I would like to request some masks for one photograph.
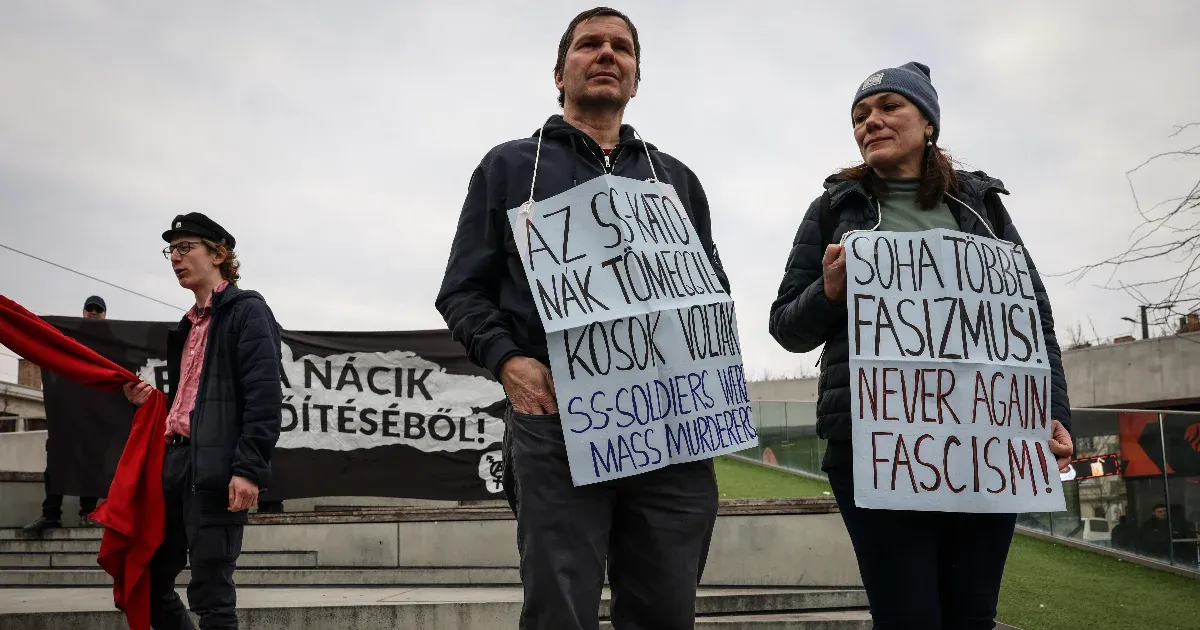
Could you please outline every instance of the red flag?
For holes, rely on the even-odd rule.
[[[167,412],[165,395],[155,389],[151,396],[137,411],[106,500],[90,517],[105,526],[97,562],[114,580],[114,602],[117,608],[124,611],[130,630],[149,630],[149,563],[164,537],[164,507],[161,480],[164,451],[163,440]],[[65,378],[84,385],[108,391],[120,389],[125,383],[141,381],[134,374],[63,334],[59,330],[6,297],[0,294],[0,343],[26,359]]]

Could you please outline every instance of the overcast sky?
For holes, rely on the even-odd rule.
[[[433,304],[471,171],[490,146],[532,133],[557,108],[552,73],[558,39],[583,2],[222,2],[186,3],[8,0],[0,25],[0,242],[177,305],[190,304],[161,255],[160,234],[175,214],[201,210],[224,224],[238,239],[245,288],[261,290],[286,329],[401,330],[445,327]],[[1013,194],[1004,200],[1042,270],[1060,272],[1122,251],[1138,222],[1125,172],[1155,153],[1200,144],[1200,128],[1169,139],[1175,125],[1200,121],[1200,3],[1142,2],[637,2],[624,5],[642,36],[643,82],[625,117],[649,141],[693,167],[708,192],[717,242],[734,288],[747,369],[754,374],[810,371],[816,358],[784,352],[767,333],[767,316],[797,224],[826,175],[858,158],[849,118],[850,101],[858,84],[875,70],[916,59],[930,66],[942,107],[941,143],[966,164],[1002,179]],[[0,292],[41,314],[77,315],[87,294],[102,294],[114,319],[176,320],[180,312],[0,249]],[[1094,286],[1105,276],[1072,286],[1060,278],[1047,279],[1061,337],[1076,322],[1106,338],[1131,332],[1135,300]],[[1195,183],[1196,163],[1165,163],[1135,180],[1139,198],[1160,201]],[[15,361],[0,355],[0,380],[15,380]]]

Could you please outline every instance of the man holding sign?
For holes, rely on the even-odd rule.
[[[825,194],[810,206],[800,226],[770,318],[771,334],[788,350],[805,353],[824,343],[818,401],[818,434],[830,442],[823,462],[856,552],[876,628],[992,628],[1003,569],[1018,512],[1063,510],[1063,493],[1056,470],[1067,470],[1072,452],[1067,387],[1046,290],[999,196],[1004,185],[984,174],[956,171],[938,144],[940,109],[928,67],[915,62],[873,73],[858,88],[851,109],[854,136],[864,163],[828,178]]]
[[[565,630],[596,628],[606,566],[612,590],[614,627],[670,630],[694,627],[695,596],[716,516],[718,496],[711,456],[754,443],[728,282],[712,244],[709,211],[703,188],[688,167],[643,141],[622,121],[625,107],[637,91],[641,51],[636,29],[623,13],[599,7],[577,15],[561,38],[554,76],[564,114],[551,117],[533,137],[501,144],[488,152],[472,177],[436,306],[475,363],[487,368],[502,382],[510,402],[505,438],[505,490],[517,519],[524,598],[521,628]]]

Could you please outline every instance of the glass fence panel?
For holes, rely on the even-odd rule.
[[[813,474],[822,474],[820,467],[820,440],[816,434],[816,405],[812,402],[786,402],[788,426],[787,442],[782,447],[781,465],[787,468]]]
[[[1056,513],[1019,513],[1018,526],[1075,542],[1135,554],[1189,569],[1200,570],[1200,413],[1072,409],[1072,434],[1076,450],[1069,473],[1062,476],[1066,510]],[[742,455],[784,469],[823,476],[820,466],[827,442],[817,437],[815,402],[753,402],[758,422],[761,448],[744,451]]]
[[[752,403],[759,440],[759,448],[742,451],[743,455],[749,457],[753,453],[756,460],[769,465],[779,465],[775,453],[786,439],[786,433],[785,402],[764,402],[762,403]]]
[[[1158,523],[1159,537],[1165,539],[1169,531],[1170,541],[1170,558],[1175,564],[1191,568],[1200,568],[1200,485],[1200,414],[1163,413],[1159,429],[1162,437],[1162,452],[1165,465],[1166,508],[1165,523]]]

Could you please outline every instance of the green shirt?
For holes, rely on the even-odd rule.
[[[878,231],[915,232],[938,228],[944,228],[956,231],[960,229],[954,216],[944,201],[940,201],[937,206],[928,210],[921,208],[916,199],[919,181],[917,178],[885,179],[888,191],[881,202],[881,211],[882,219]]]

